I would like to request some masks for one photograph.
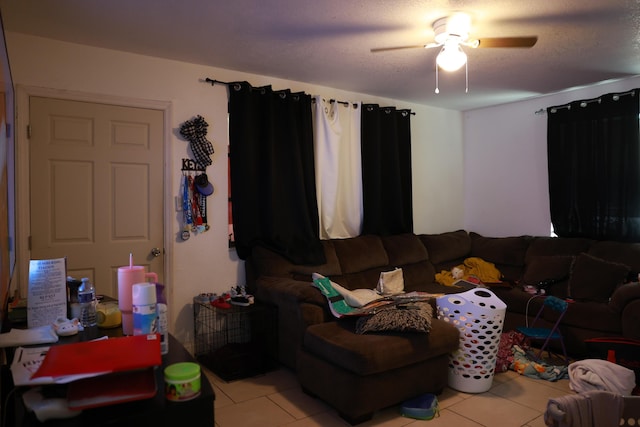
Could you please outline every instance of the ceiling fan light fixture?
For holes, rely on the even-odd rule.
[[[452,72],[459,70],[463,66],[464,66],[467,60],[467,56],[461,48],[458,43],[445,43],[441,51],[436,58],[437,65],[443,70]]]
[[[471,18],[468,14],[461,12],[456,12],[449,16],[446,23],[446,29],[447,33],[458,36],[462,41],[467,41],[471,27]]]

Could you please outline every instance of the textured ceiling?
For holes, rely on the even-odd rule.
[[[640,74],[640,2],[632,0],[540,0],[533,2],[518,0],[465,1],[375,0],[224,0],[0,0],[4,24],[7,30],[67,41],[287,79],[450,109],[465,110],[515,101],[576,87]],[[371,48],[429,43],[433,40],[432,22],[454,11],[465,11],[473,16],[472,38],[538,35],[538,43],[531,49],[507,48],[467,49],[468,58],[469,92],[465,93],[465,68],[453,73],[439,72],[440,94],[435,94],[435,59],[438,49],[415,49],[370,53]]]

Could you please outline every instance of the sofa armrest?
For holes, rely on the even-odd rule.
[[[609,304],[615,311],[620,312],[624,312],[626,305],[635,300],[640,300],[640,283],[634,282],[632,283],[627,283],[620,286],[616,289],[610,299]]]
[[[278,317],[278,358],[280,362],[295,371],[297,360],[297,351],[301,345],[305,330],[310,325],[333,320],[328,308],[326,299],[317,288],[312,286],[310,281],[300,281],[288,278],[265,276],[261,276],[256,279],[255,297],[257,302],[274,305],[277,307]]]
[[[625,338],[640,340],[640,299],[635,299],[626,304],[622,313],[621,317],[622,333]]]
[[[317,288],[313,287],[310,281],[301,281],[288,278],[266,276],[262,276],[256,279],[256,293],[255,297],[262,302],[278,305],[282,303],[298,304],[305,303],[320,305],[322,306],[326,304],[326,299]]]

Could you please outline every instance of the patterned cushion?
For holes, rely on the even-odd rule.
[[[361,334],[372,332],[383,332],[387,331],[428,333],[431,327],[432,314],[433,310],[430,302],[413,302],[405,305],[395,306],[381,310],[375,314],[358,318],[356,325],[356,333]]]

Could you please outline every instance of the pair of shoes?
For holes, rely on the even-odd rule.
[[[254,298],[252,295],[248,295],[244,294],[246,295],[240,295],[232,297],[231,298],[230,303],[234,305],[243,306],[248,306],[254,303]]]
[[[211,301],[211,305],[217,308],[226,309],[228,309],[232,306],[225,300],[226,299],[222,296],[216,298]]]
[[[230,289],[229,293],[232,298],[234,297],[241,296],[245,294],[244,290],[245,289],[240,286],[232,286]]]

